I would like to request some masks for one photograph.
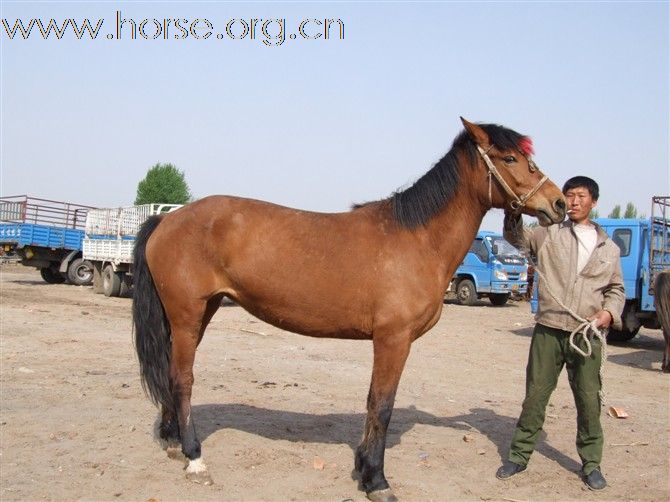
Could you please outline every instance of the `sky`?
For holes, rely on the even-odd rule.
[[[138,183],[153,164],[170,162],[182,170],[195,198],[216,194],[241,195],[314,211],[347,211],[351,204],[383,198],[416,180],[447,152],[462,127],[459,116],[478,122],[502,124],[533,138],[538,166],[560,186],[573,175],[588,175],[600,183],[599,213],[604,216],[617,204],[632,203],[649,216],[652,195],[670,195],[669,152],[669,2],[17,2],[1,1],[0,32],[0,195],[26,195],[102,207],[128,206],[133,204]],[[35,24],[26,40],[18,31],[9,36],[18,19],[27,27],[33,18],[46,25],[52,17],[61,27],[65,20],[102,22],[97,39],[75,37],[70,25],[62,38],[43,38]],[[492,210],[481,227],[500,231],[503,211]],[[329,38],[324,38],[325,19],[334,19]],[[125,22],[117,36],[117,17]],[[301,38],[299,27],[312,39]]]

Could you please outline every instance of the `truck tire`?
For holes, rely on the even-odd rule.
[[[50,284],[59,284],[65,282],[65,277],[57,270],[50,268],[43,268],[39,270],[41,276],[44,281]]]
[[[92,284],[93,278],[93,269],[92,265],[89,261],[82,258],[76,258],[70,262],[67,272],[68,279],[72,284],[84,286]]]
[[[107,265],[103,270],[102,278],[103,286],[103,292],[105,296],[110,297],[118,297],[120,293],[121,285],[121,278],[119,274],[114,271],[112,265]]]
[[[510,297],[510,293],[500,293],[498,294],[490,294],[489,297],[490,302],[495,306],[504,306],[508,301]]]
[[[459,304],[469,306],[474,304],[477,299],[477,294],[474,283],[468,279],[462,279],[458,284],[456,291],[457,300]]]
[[[607,342],[626,342],[630,340],[635,337],[639,333],[639,325],[636,329],[630,330],[625,327],[621,331],[612,329],[609,330],[607,336]]]

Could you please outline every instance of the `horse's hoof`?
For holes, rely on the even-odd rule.
[[[367,498],[374,502],[397,502],[398,498],[394,494],[391,488],[386,488],[388,489],[378,490],[367,493]]]
[[[202,460],[202,457],[194,460],[190,460],[186,468],[186,478],[190,481],[200,484],[207,485],[212,485],[213,481],[207,469],[207,467]]]
[[[195,483],[204,485],[208,486],[213,484],[213,479],[207,471],[201,472],[186,472],[186,478],[190,481]]]
[[[165,450],[169,459],[184,461],[186,458],[183,453],[180,445],[173,446],[167,445]]]

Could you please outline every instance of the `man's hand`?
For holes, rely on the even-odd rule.
[[[602,310],[591,316],[587,317],[587,320],[591,321],[594,320],[596,321],[596,327],[601,328],[609,328],[613,321],[612,314],[606,310]]]
[[[504,212],[504,228],[509,230],[513,230],[518,228],[518,227],[522,226],[522,217],[521,213],[512,211],[507,208]]]

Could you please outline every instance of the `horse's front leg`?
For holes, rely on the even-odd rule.
[[[387,429],[392,414],[396,392],[411,344],[410,337],[406,335],[376,334],[373,339],[374,355],[372,378],[367,403],[367,415],[363,440],[357,449],[355,457],[355,468],[359,475],[362,486],[370,500],[382,502],[391,502],[397,500],[390,487],[384,475],[384,459]]]

